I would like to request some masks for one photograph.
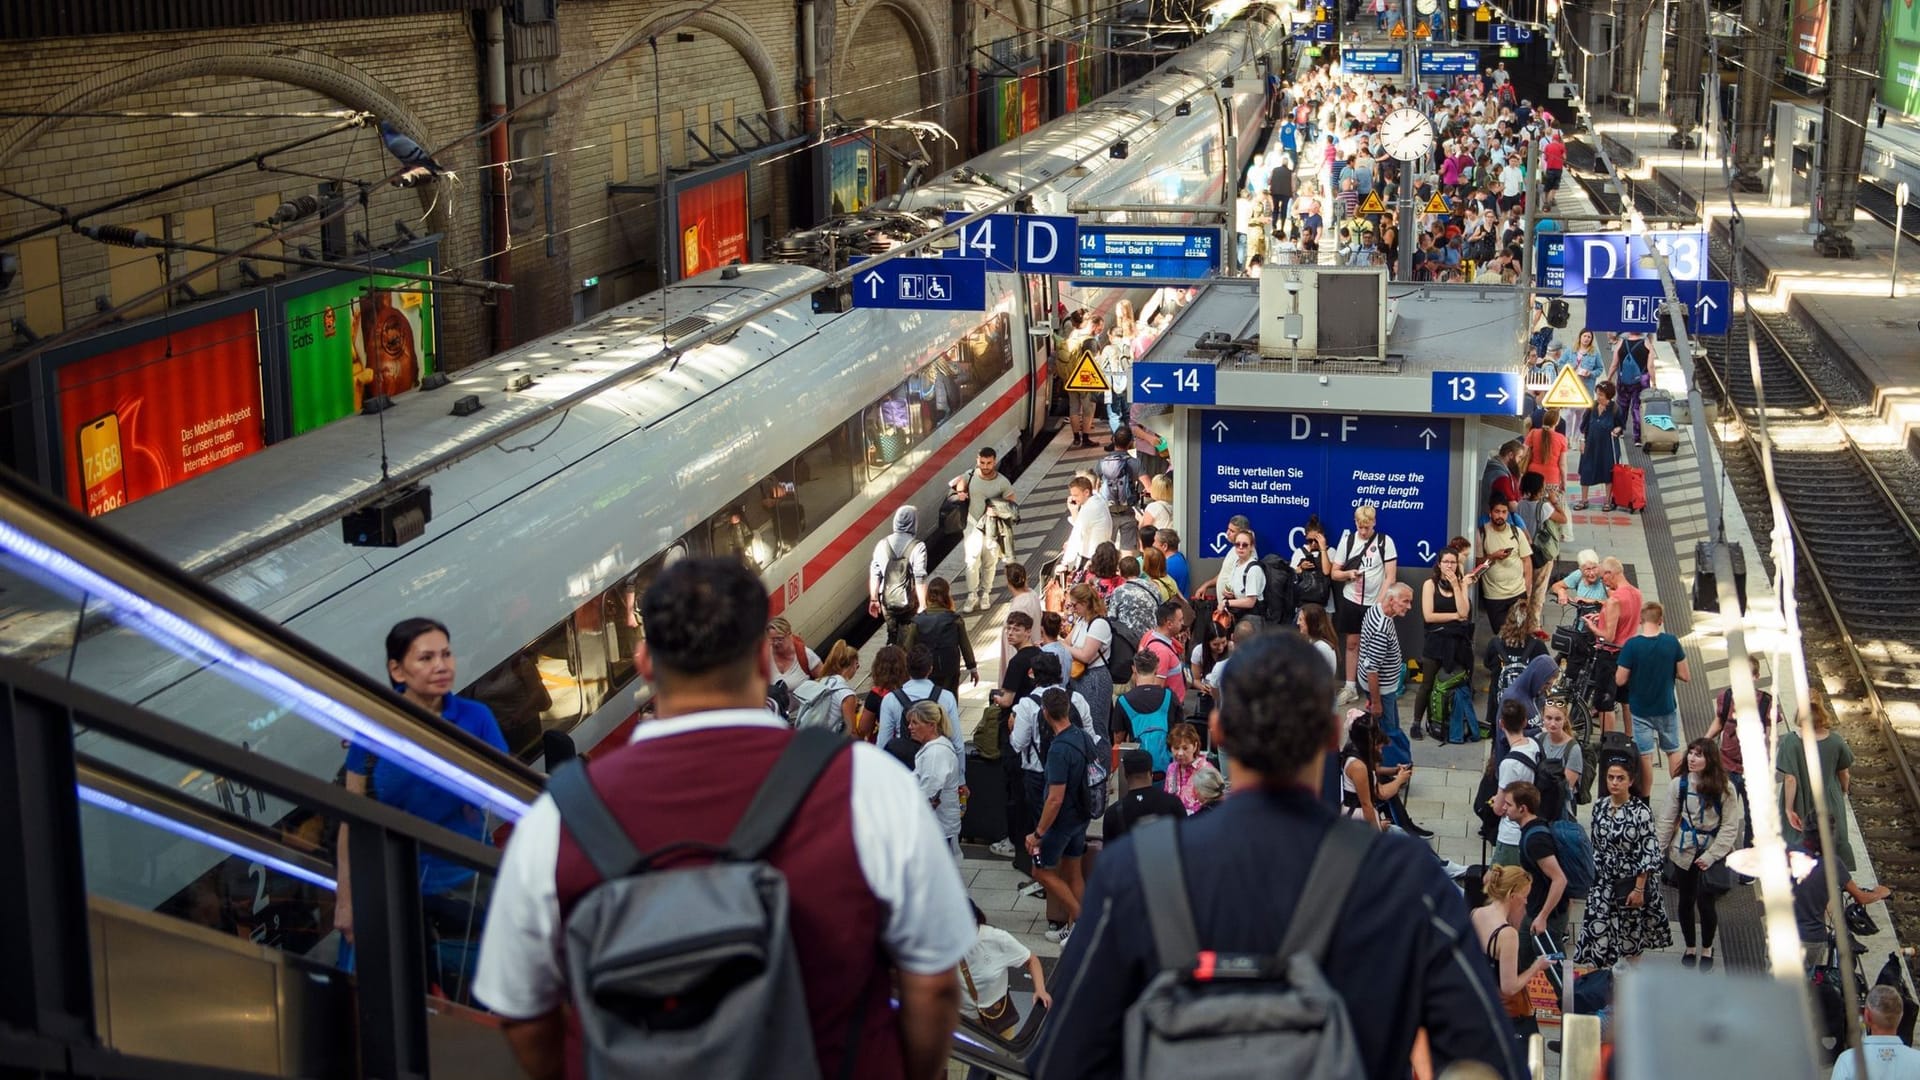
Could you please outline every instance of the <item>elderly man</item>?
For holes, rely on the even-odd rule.
[[[1379,603],[1368,610],[1363,619],[1359,646],[1358,683],[1370,714],[1378,718],[1381,730],[1402,756],[1388,764],[1411,762],[1409,739],[1400,727],[1398,701],[1405,665],[1394,620],[1408,613],[1412,600],[1412,588],[1404,582],[1397,582],[1386,589]]]

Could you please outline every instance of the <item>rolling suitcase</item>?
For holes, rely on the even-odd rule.
[[[1673,411],[1674,401],[1672,394],[1665,390],[1650,389],[1641,394],[1642,412],[1641,447],[1649,454],[1656,452],[1677,453],[1680,442]]]
[[[1610,479],[1609,497],[1614,506],[1620,509],[1636,512],[1644,510],[1646,504],[1645,489],[1645,473],[1643,469],[1626,464],[1625,448],[1616,440],[1616,464],[1613,468]]]

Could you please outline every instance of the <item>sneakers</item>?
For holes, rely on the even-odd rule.
[[[966,613],[972,613],[978,611],[980,607],[980,602],[977,597],[969,596],[962,610]]]
[[[975,597],[973,602],[978,611],[985,612],[989,610],[992,605],[989,595],[985,594],[980,594]]]
[[[1045,889],[1038,881],[1028,881],[1016,890],[1022,896],[1037,898],[1045,898]]]
[[[1448,859],[1443,859],[1443,867],[1448,877],[1456,880],[1462,877],[1469,869],[1467,865]]]
[[[996,856],[1011,857],[1015,854],[1014,846],[1010,841],[1003,839],[996,842],[989,847],[989,851]]]
[[[1067,944],[1074,930],[1074,924],[1070,923],[1058,929],[1051,929],[1045,932],[1043,936],[1050,942],[1063,946]]]

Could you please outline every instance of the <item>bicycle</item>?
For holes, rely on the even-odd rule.
[[[1575,604],[1570,607],[1573,618],[1564,621],[1552,636],[1553,648],[1561,654],[1561,674],[1549,691],[1549,695],[1567,703],[1570,730],[1588,758],[1597,753],[1600,733],[1592,705],[1597,689],[1594,668],[1598,655],[1594,635],[1584,622],[1585,609],[1594,605]]]

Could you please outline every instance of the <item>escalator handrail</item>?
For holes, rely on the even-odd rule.
[[[396,739],[417,748],[467,781],[463,792],[509,819],[517,819],[545,785],[541,774],[420,708],[341,660],[297,638],[286,629],[126,538],[116,535],[7,470],[0,470],[0,549],[19,539],[57,553],[133,597],[192,625],[238,656],[254,660],[372,725],[371,740]],[[26,550],[16,550],[18,558],[35,561]]]
[[[335,784],[89,688],[70,683],[12,658],[0,658],[0,682],[65,710],[73,722],[139,748],[225,777],[241,779],[270,795],[349,824],[367,824],[401,836],[465,866],[491,874],[498,871],[500,851],[370,797],[356,795]]]

